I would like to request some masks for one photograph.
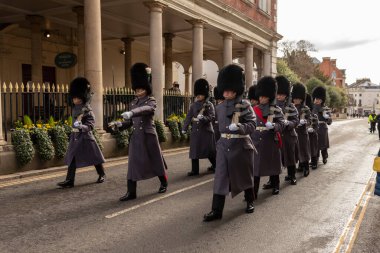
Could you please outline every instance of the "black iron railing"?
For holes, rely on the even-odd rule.
[[[14,126],[17,120],[23,121],[23,116],[28,115],[35,124],[38,121],[47,122],[51,116],[56,121],[62,121],[67,119],[71,114],[71,104],[68,100],[68,85],[42,84],[29,83],[25,85],[14,84],[10,83],[8,85],[4,83],[1,88],[1,96],[2,110],[0,114],[2,118],[4,136],[6,141],[10,131]],[[109,122],[119,118],[121,113],[128,110],[129,103],[134,99],[134,91],[129,88],[122,87],[118,88],[105,88],[103,98],[103,111],[104,127],[107,128]],[[171,114],[180,115],[187,112],[193,97],[189,94],[182,94],[177,91],[166,90],[163,99],[164,106],[163,110],[164,114],[164,123]]]

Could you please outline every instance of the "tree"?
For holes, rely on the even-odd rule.
[[[330,100],[328,104],[328,105],[330,108],[334,108],[336,109],[341,107],[341,103],[342,97],[340,93],[340,92],[337,87],[333,86],[328,86],[327,91],[328,95],[329,93]]]
[[[297,74],[292,71],[287,64],[283,59],[279,59],[277,62],[277,71],[278,75],[282,75],[286,77],[289,81],[293,83],[300,82],[300,79]]]
[[[318,86],[322,86],[322,87],[326,88],[326,86],[322,81],[315,77],[311,78],[306,82],[306,84],[307,90],[310,95],[311,95],[314,88]]]
[[[293,41],[286,41],[279,42],[279,47],[282,52],[284,56],[283,57],[284,61],[288,64],[289,68],[295,72],[300,78],[303,83],[314,76],[315,69],[317,68],[312,59],[309,55],[309,52],[314,52],[316,50],[313,44],[305,40],[301,40],[297,42]]]

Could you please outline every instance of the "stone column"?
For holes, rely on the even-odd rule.
[[[150,14],[150,66],[152,69],[152,92],[155,98],[157,103],[157,107],[155,117],[163,121],[164,117],[163,110],[163,90],[164,86],[163,81],[163,50],[162,27],[162,13],[165,6],[158,2],[145,2],[145,5],[149,8]]]
[[[131,88],[132,87],[131,82],[130,70],[132,66],[132,42],[135,40],[132,38],[123,38],[121,39],[124,43],[125,57],[124,55],[125,61],[125,87]]]
[[[253,64],[254,66],[253,57],[253,43],[249,42],[245,42],[245,79],[246,89],[248,89],[253,83]]]
[[[98,129],[103,130],[103,97],[102,62],[102,49],[101,26],[101,9],[100,0],[84,0],[84,17],[85,39],[85,47],[86,51],[85,56],[85,76],[91,84],[91,89],[94,94],[93,95],[91,104],[95,115],[95,127]]]
[[[194,85],[193,85],[195,81],[203,76],[203,31],[204,21],[200,20],[190,20],[192,21],[188,21],[193,25],[193,32],[192,53],[192,78],[191,93],[193,94]]]
[[[42,72],[42,36],[41,29],[44,19],[42,16],[34,15],[31,15],[27,16],[27,20],[29,20],[31,24],[31,54],[32,76],[31,81],[35,82],[36,83],[42,83],[43,79]]]
[[[0,146],[3,145],[7,144],[6,143],[3,136],[3,123],[2,118],[3,120],[2,102],[2,85],[4,84],[0,83]]]
[[[232,64],[232,38],[232,33],[224,33],[220,34],[223,36],[223,66],[225,66],[231,64]]]
[[[172,66],[173,58],[172,41],[175,36],[174,34],[170,33],[166,33],[164,34],[165,42],[165,89],[169,89],[172,87],[173,79],[173,73]]]
[[[191,92],[190,74],[192,74],[187,70],[184,71],[185,79],[185,93],[186,93],[190,94]]]
[[[85,72],[85,47],[84,32],[85,34],[84,27],[84,7],[82,6],[75,6],[77,7],[73,7],[73,11],[77,14],[77,41],[78,45],[77,54],[78,74],[78,76],[84,76]]]
[[[264,52],[263,63],[263,76],[270,76],[271,74],[271,53],[270,51],[266,51]]]

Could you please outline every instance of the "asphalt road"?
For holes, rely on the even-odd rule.
[[[210,223],[202,223],[203,214],[210,211],[212,195],[213,175],[206,172],[208,161],[201,161],[201,173],[200,177],[188,178],[186,174],[190,167],[187,151],[166,155],[168,165],[169,186],[167,194],[156,194],[160,184],[158,178],[138,182],[138,199],[127,202],[119,202],[118,198],[126,193],[126,164],[114,166],[106,166],[107,180],[104,184],[94,184],[97,177],[95,169],[77,172],[76,185],[73,189],[59,189],[54,185],[65,178],[61,173],[48,178],[20,184],[16,181],[11,185],[0,184],[0,252],[197,252],[334,252],[338,243],[372,173],[371,166],[379,145],[377,134],[369,134],[366,121],[357,119],[335,122],[330,128],[330,147],[328,163],[311,172],[309,177],[304,178],[298,173],[298,183],[295,187],[284,182],[285,171],[281,176],[281,184],[280,195],[273,196],[267,191],[260,190],[255,212],[249,215],[244,212],[245,205],[242,194],[232,199],[228,197],[226,202],[223,220]]]

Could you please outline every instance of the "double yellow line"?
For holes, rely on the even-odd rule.
[[[375,185],[374,181],[376,173],[373,173],[368,181],[364,190],[352,215],[347,224],[342,234],[334,251],[334,253],[339,253],[344,252],[349,253],[351,252],[356,239],[368,205],[369,201],[372,196],[374,189]]]

